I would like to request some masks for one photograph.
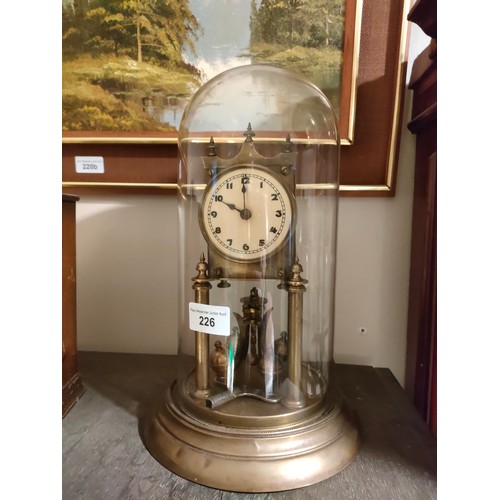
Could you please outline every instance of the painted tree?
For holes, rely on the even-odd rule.
[[[343,42],[343,33],[345,0],[262,0],[261,2],[253,1],[252,6],[251,25],[251,40],[253,44],[261,42],[269,44],[276,44],[292,46],[296,45],[306,47],[334,47],[341,50]]]
[[[343,50],[344,23],[345,19],[345,0],[315,0],[310,2],[303,2],[300,9],[302,18],[304,21],[304,29],[307,34],[307,45],[314,47],[332,47]]]
[[[70,57],[87,53],[92,55],[113,54],[118,57],[125,55],[135,59],[139,62],[146,61],[166,66],[182,64],[182,45],[192,46],[200,27],[196,19],[190,11],[187,0],[77,0],[63,2],[63,56]]]

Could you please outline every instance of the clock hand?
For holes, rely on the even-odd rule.
[[[246,210],[246,193],[247,191],[246,186],[244,183],[241,190],[243,194],[243,210]]]
[[[222,201],[222,203],[223,203],[227,206],[232,210],[235,210],[241,213],[244,210],[236,208],[236,206],[234,204],[225,202],[226,201]]]
[[[250,210],[246,208],[246,197],[247,189],[245,183],[243,183],[241,191],[242,191],[243,197],[243,210],[240,211],[240,217],[245,220],[246,220],[250,219],[251,215],[251,214]]]
[[[236,208],[235,204],[224,202],[226,201],[222,201],[222,203],[232,210],[236,210],[240,213],[240,217],[244,220],[246,220],[250,219],[251,215],[251,214],[250,210],[246,208],[240,209]]]

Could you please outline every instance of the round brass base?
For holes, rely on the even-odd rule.
[[[337,403],[333,403],[318,414],[292,426],[267,427],[262,429],[229,428],[221,424],[208,423],[194,418],[184,411],[178,401],[174,385],[168,392],[165,399],[155,413],[142,422],[142,431],[146,446],[155,459],[172,472],[191,481],[219,489],[238,492],[268,492],[294,489],[316,483],[338,473],[354,459],[360,446],[359,434],[355,426]]]

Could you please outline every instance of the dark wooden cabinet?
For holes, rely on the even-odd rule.
[[[405,388],[418,410],[425,419],[430,428],[436,433],[437,400],[436,368],[437,364],[436,350],[437,340],[436,318],[437,314],[437,257],[436,253],[437,243],[437,56],[437,39],[436,0],[417,0],[407,18],[418,25],[431,39],[429,46],[414,60],[409,86],[413,91],[412,118],[408,125],[409,130],[416,135],[416,148],[412,232],[410,280]]]
[[[80,197],[63,193],[62,198],[62,416],[64,417],[73,406],[85,390],[78,372],[76,355],[77,349],[76,296],[76,203]]]

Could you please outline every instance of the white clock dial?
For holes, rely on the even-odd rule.
[[[269,171],[255,166],[241,166],[228,169],[217,175],[207,188],[202,203],[200,215],[201,227],[208,242],[225,256],[233,260],[248,261],[256,260],[269,255],[282,246],[288,238],[292,229],[294,204],[292,195],[283,183]]]

